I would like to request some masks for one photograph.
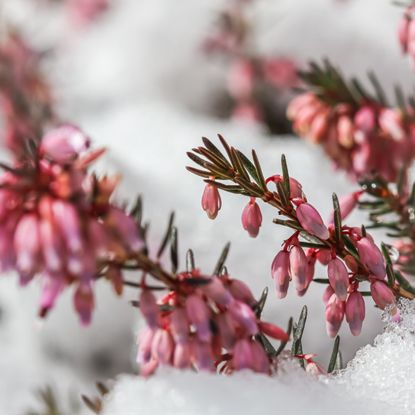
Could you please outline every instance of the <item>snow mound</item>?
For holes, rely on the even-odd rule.
[[[358,351],[355,358],[349,363],[345,371],[336,379],[337,383],[345,385],[357,398],[365,398],[369,396],[373,399],[385,402],[407,414],[415,414],[415,301],[403,300],[400,305],[400,309],[402,320],[399,324],[390,321],[383,334],[377,336],[373,345],[367,345]]]

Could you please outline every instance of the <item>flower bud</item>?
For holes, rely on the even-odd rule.
[[[91,320],[92,315],[92,311],[94,307],[94,296],[92,288],[90,283],[85,282],[81,282],[78,286],[75,292],[74,299],[74,305],[75,309],[79,315],[82,325],[89,325]]]
[[[152,354],[152,344],[155,332],[156,331],[148,327],[145,327],[140,333],[137,340],[138,345],[137,356],[136,360],[138,364],[144,364],[150,361]]]
[[[25,214],[19,221],[14,234],[14,247],[16,254],[16,265],[20,273],[28,275],[32,275],[35,272],[38,265],[40,249],[41,244],[39,234],[39,225],[37,217],[35,214]]]
[[[337,124],[337,130],[338,140],[341,146],[348,149],[354,146],[354,127],[352,121],[348,115],[343,115],[338,118]]]
[[[398,37],[401,48],[404,54],[407,52],[408,44],[408,35],[409,27],[411,20],[410,16],[406,13],[405,14],[401,20],[400,20],[398,28]]]
[[[346,319],[349,325],[351,333],[355,336],[359,335],[361,331],[363,321],[365,317],[365,303],[362,294],[357,291],[353,291],[349,296],[347,300],[345,309]]]
[[[201,342],[199,341],[195,341],[192,346],[194,358],[195,363],[198,369],[198,370],[213,371],[214,369],[214,359],[210,343]]]
[[[221,208],[221,200],[219,192],[217,188],[212,184],[208,183],[205,188],[202,198],[202,208],[207,214],[210,219],[215,219],[218,213]]]
[[[253,364],[253,354],[249,339],[241,339],[236,342],[233,353],[232,365],[235,370],[240,370],[245,369],[252,368]]]
[[[337,334],[341,326],[344,317],[345,309],[345,304],[337,298],[334,293],[329,300],[326,306],[326,310],[325,314],[326,320],[326,327],[327,333],[329,337],[334,338]]]
[[[334,293],[334,291],[331,285],[327,285],[327,286],[323,293],[323,297],[322,298],[325,305],[327,305],[330,299]]]
[[[238,279],[232,279],[229,283],[228,289],[233,297],[235,299],[245,303],[249,305],[252,305],[256,303],[256,300],[250,288],[242,281]]]
[[[218,304],[225,306],[229,305],[233,298],[231,294],[225,287],[221,280],[217,277],[213,277],[210,279],[210,283],[202,286],[201,289],[209,298]]]
[[[171,360],[173,352],[174,345],[173,340],[171,336],[167,331],[162,329],[158,329],[155,333],[152,344],[152,353],[153,357],[160,361],[160,363],[165,364],[169,364]]]
[[[185,342],[177,344],[176,344],[174,352],[173,361],[173,366],[180,369],[184,369],[190,367],[191,363],[191,349],[189,343]]]
[[[327,110],[321,111],[313,118],[308,135],[312,142],[316,143],[322,141],[326,135],[328,130],[329,124],[329,115]]]
[[[218,327],[222,346],[223,347],[228,350],[232,350],[236,340],[236,330],[235,323],[231,316],[228,312],[220,313],[216,318],[216,323]]]
[[[379,117],[379,124],[382,130],[391,136],[395,141],[401,141],[405,139],[406,133],[403,125],[402,114],[398,110],[389,108],[385,108],[381,110]]]
[[[262,222],[262,216],[261,211],[258,205],[255,201],[255,198],[251,198],[250,202],[248,204],[244,209],[242,215],[242,223],[243,227],[248,233],[251,237],[255,237],[258,235]]]
[[[88,149],[90,145],[90,140],[77,126],[67,124],[69,125],[63,125],[48,132],[43,136],[40,147],[41,154],[57,163],[65,164],[71,162],[79,156],[80,154]]]
[[[188,320],[196,327],[198,339],[203,342],[209,342],[211,338],[210,321],[210,311],[208,307],[201,297],[196,294],[191,294],[186,300],[185,307]]]
[[[301,203],[296,210],[297,218],[301,225],[306,231],[315,236],[323,240],[327,240],[330,236],[329,232],[326,226],[325,226],[321,217],[317,210],[311,205],[307,203]]]
[[[238,324],[244,328],[249,335],[255,335],[258,333],[258,329],[256,316],[252,309],[247,305],[239,301],[235,301],[230,304],[229,308],[229,312]]]
[[[331,285],[335,293],[339,300],[344,301],[346,300],[349,283],[348,271],[347,271],[346,267],[342,261],[338,258],[334,258],[329,262],[328,267],[328,277]]]
[[[344,196],[339,199],[340,215],[342,220],[346,219],[351,213],[355,208],[358,202],[361,192],[359,191]],[[334,210],[331,214],[330,219],[330,223],[334,223]]]
[[[330,250],[326,249],[319,249],[316,254],[316,257],[317,259],[322,265],[327,266],[329,262],[330,262],[332,258]]]
[[[374,301],[379,308],[384,309],[389,305],[395,304],[396,300],[395,296],[391,289],[382,281],[375,280],[371,284],[370,291],[371,289],[371,295]]]
[[[187,342],[189,335],[189,323],[187,318],[186,311],[182,308],[176,307],[170,316],[171,320],[171,332],[174,339],[176,343],[182,343]]]
[[[273,279],[274,279],[277,297],[281,299],[285,297],[287,293],[288,288],[290,279],[290,275],[289,271],[290,267],[290,254],[285,251],[280,251],[273,260],[271,268],[271,274]]]
[[[289,254],[290,270],[290,274],[295,284],[297,292],[303,290],[307,285],[307,269],[308,265],[306,256],[303,250],[300,246],[295,245],[291,249]]]
[[[252,358],[252,368],[255,372],[262,373],[269,373],[270,367],[269,359],[263,347],[256,341],[250,342]]]
[[[146,322],[149,327],[154,329],[158,327],[159,310],[156,299],[153,293],[148,289],[142,288],[139,301],[139,307],[142,314]]]
[[[357,249],[361,260],[364,265],[373,273],[375,277],[383,280],[386,274],[386,270],[383,257],[381,252],[379,249],[369,237],[362,237],[357,243]]]
[[[354,121],[356,128],[365,133],[369,133],[373,131],[376,126],[376,114],[374,109],[370,106],[362,106],[357,112],[354,117]]]
[[[259,321],[259,329],[265,334],[275,339],[279,340],[283,342],[288,342],[289,338],[289,336],[284,330],[277,326],[270,323],[265,322],[261,321],[260,323]]]
[[[231,66],[229,73],[228,82],[228,90],[232,97],[238,100],[248,98],[251,94],[253,89],[254,77],[254,69],[252,64],[249,60],[245,59],[240,59]]]
[[[58,297],[62,291],[65,286],[63,279],[58,277],[46,274],[44,277],[42,287],[42,291],[40,303],[40,311],[39,313],[41,317],[45,317],[49,310],[52,309]]]

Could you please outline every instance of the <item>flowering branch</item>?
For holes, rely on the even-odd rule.
[[[349,200],[339,203],[337,196],[333,195],[334,208],[331,222],[326,226],[317,210],[309,203],[300,183],[289,175],[285,157],[282,155],[282,174],[272,175],[266,179],[255,151],[252,152],[252,161],[237,149],[229,146],[223,137],[219,136],[227,157],[209,139],[203,138],[204,146],[196,148],[188,153],[189,158],[202,168],[187,167],[189,171],[204,178],[206,186],[201,205],[211,218],[215,217],[220,207],[219,190],[248,196],[250,200],[242,215],[242,224],[251,236],[256,236],[262,223],[262,216],[255,200],[259,199],[277,209],[279,217],[273,222],[293,229],[293,235],[284,242],[282,249],[274,259],[271,270],[276,286],[277,295],[280,299],[286,296],[289,282],[292,279],[300,296],[304,295],[312,281],[328,284],[325,293],[327,332],[333,338],[337,333],[345,316],[353,335],[360,333],[365,313],[364,295],[370,295],[378,307],[384,309],[388,307],[392,314],[396,314],[396,297],[415,298],[414,292],[407,291],[407,282],[393,267],[387,252],[382,253],[364,227],[360,228],[347,226],[342,223],[354,206]],[[328,267],[328,280],[314,279],[314,267],[317,260]],[[358,288],[366,282],[370,283],[370,294]],[[276,184],[276,191],[272,191],[267,187],[271,183]]]
[[[296,98],[290,103],[287,113],[293,124],[294,131],[301,136],[321,145],[337,167],[346,170],[352,178],[362,179],[376,172],[388,181],[395,182],[403,166],[409,166],[414,159],[415,149],[414,127],[415,103],[412,98],[406,100],[401,90],[396,88],[397,107],[390,106],[380,83],[372,72],[368,74],[374,92],[368,92],[356,78],[347,82],[336,68],[326,60],[322,66],[311,62],[309,70],[299,73],[310,90]],[[388,157],[382,156],[388,153]]]

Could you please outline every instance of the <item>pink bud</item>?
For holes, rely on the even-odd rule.
[[[229,284],[228,288],[231,294],[235,299],[243,302],[249,304],[247,305],[252,305],[256,303],[256,300],[250,288],[242,281],[238,279],[232,279],[229,283]]]
[[[327,304],[332,296],[333,296],[334,292],[333,287],[332,289],[331,285],[327,285],[326,289],[325,289],[323,294],[323,298],[322,298],[325,305],[327,305]]]
[[[64,235],[66,244],[70,252],[74,253],[78,253],[82,252],[83,248],[83,244],[81,236],[81,228],[80,221],[78,213],[73,205],[67,202],[60,200],[55,200],[52,205],[52,209],[54,217],[58,226]]]
[[[292,120],[296,117],[297,117],[299,110],[307,106],[316,100],[315,95],[311,93],[305,93],[296,97],[292,100],[288,106],[287,111],[287,117],[291,120]]]
[[[40,147],[40,150],[43,155],[57,163],[65,164],[70,162],[77,158],[80,154],[89,148],[90,144],[90,139],[77,127],[69,124],[61,126],[50,131],[43,136]]]
[[[115,207],[111,207],[106,218],[108,222],[113,226],[115,230],[121,237],[124,241],[127,246],[127,248],[134,252],[142,250],[144,246],[144,242],[140,237],[137,224],[132,216],[127,215],[123,210]]]
[[[237,341],[234,348],[233,354],[232,365],[235,370],[240,370],[245,369],[252,368],[253,364],[253,355],[250,343],[250,341],[246,339],[242,339]]]
[[[201,287],[201,291],[203,291],[210,299],[219,304],[223,306],[227,306],[232,301],[232,297],[231,293],[227,290],[221,280],[217,277],[212,277],[209,283]]]
[[[146,363],[141,365],[140,368],[140,373],[139,371],[140,376],[147,377],[151,376],[156,370],[159,364],[158,360],[153,358],[151,360]]]
[[[360,258],[362,262],[376,277],[380,279],[384,279],[386,272],[384,261],[381,251],[379,249],[369,237],[362,237],[357,243],[357,247]]]
[[[351,255],[346,255],[343,259],[347,266],[351,271],[355,273],[358,272],[359,265],[358,264],[355,258]]]
[[[261,321],[260,323],[259,321],[259,327],[262,332],[267,335],[275,339],[279,340],[283,342],[288,342],[289,338],[289,336],[284,330],[277,326],[270,323],[265,322]]]
[[[30,275],[34,273],[38,265],[40,248],[39,226],[37,216],[33,214],[26,214],[19,221],[15,231],[14,240],[14,247],[16,254],[16,265],[20,273]]]
[[[290,177],[289,181],[290,185],[290,197],[291,199],[295,198],[299,198],[303,197],[303,192],[302,185],[295,179],[291,177]]]
[[[297,291],[302,291],[307,285],[307,269],[308,265],[307,258],[303,250],[300,246],[295,245],[291,249],[289,254],[290,268],[290,274],[295,283]]]
[[[326,326],[327,334],[332,338],[336,336],[339,330],[344,317],[345,309],[345,303],[337,298],[334,293],[329,300],[326,306],[326,310],[325,314],[326,320]]]
[[[385,108],[381,110],[379,117],[379,122],[380,126],[384,132],[388,133],[393,139],[397,141],[401,141],[405,139],[406,133],[403,125],[402,114],[397,109]]]
[[[328,277],[331,285],[336,295],[341,301],[346,301],[347,295],[349,284],[348,272],[343,262],[339,258],[334,258],[329,262],[328,267]]]
[[[252,64],[249,60],[241,59],[234,63],[230,69],[228,80],[228,88],[229,92],[234,98],[238,99],[245,99],[251,95],[253,87],[254,79],[254,69]]]
[[[251,237],[255,237],[259,234],[259,229],[262,223],[262,216],[261,211],[258,205],[255,201],[255,198],[251,198],[250,202],[248,204],[244,209],[242,215],[242,224],[244,229],[248,232]]]
[[[62,265],[62,261],[63,253],[58,232],[50,220],[44,219],[40,221],[39,229],[42,248],[43,256],[46,266],[49,271],[57,271],[61,269]]]
[[[197,335],[200,341],[205,342],[209,342],[211,338],[210,321],[210,310],[206,304],[199,295],[195,294],[191,294],[186,300],[185,307],[188,320],[195,326],[197,331]]]
[[[216,317],[216,321],[219,331],[222,346],[229,351],[232,350],[236,340],[236,330],[235,323],[232,318],[228,312],[225,312],[220,314]]]
[[[139,302],[139,307],[142,314],[148,326],[153,329],[158,327],[159,314],[159,310],[156,299],[153,293],[148,289],[143,288],[141,291]]]
[[[290,279],[290,271],[289,273],[290,265],[290,254],[285,251],[280,251],[273,260],[271,268],[271,274],[273,279],[274,279],[277,297],[281,299],[285,297],[287,293],[288,288]]]
[[[201,342],[196,340],[193,344],[193,352],[195,363],[199,371],[200,370],[213,371],[214,369],[214,359],[210,343]]]
[[[174,345],[173,340],[171,336],[167,331],[162,329],[158,329],[155,333],[152,344],[152,353],[153,357],[159,360],[163,364],[169,364],[171,360],[173,352]]]
[[[390,288],[382,281],[378,281],[376,280],[371,283],[371,295],[374,301],[379,308],[384,309],[387,305],[395,304],[396,300],[395,296]]]
[[[364,106],[359,109],[355,115],[354,121],[356,128],[365,133],[368,133],[373,131],[376,125],[376,117],[375,110],[370,106]]]
[[[184,369],[190,367],[191,363],[191,349],[189,343],[185,342],[177,344],[176,344],[174,352],[173,361],[173,366],[180,369]]]
[[[301,203],[296,210],[297,218],[301,225],[306,231],[315,236],[323,240],[327,240],[330,236],[329,232],[326,226],[325,226],[321,217],[317,210],[311,205],[307,203]]]
[[[351,333],[355,336],[359,335],[361,331],[363,321],[365,317],[365,303],[362,294],[357,291],[353,291],[349,296],[346,303],[346,307],[345,311],[346,315],[346,320],[349,325]]]
[[[259,373],[269,373],[270,368],[270,364],[269,359],[263,347],[256,341],[252,341],[250,344],[251,348],[252,360],[252,366],[251,366],[253,370]]]
[[[148,327],[145,327],[140,333],[138,338],[137,363],[142,364],[149,362],[151,358],[152,354],[151,349],[152,351],[152,344],[155,332],[156,331]]]
[[[307,136],[314,142],[319,142],[323,140],[327,133],[329,125],[329,113],[325,110],[318,113],[313,119],[311,123],[310,130]]]
[[[185,310],[182,308],[176,307],[174,311],[172,312],[171,317],[171,331],[174,339],[176,343],[180,343],[187,342],[189,335],[189,324]]]
[[[340,215],[342,220],[346,219],[355,208],[359,199],[361,195],[361,191],[358,191],[344,196],[339,199]],[[334,212],[332,212],[330,218],[330,223],[334,223]]]
[[[213,184],[208,183],[205,188],[202,198],[202,208],[207,214],[210,219],[215,219],[218,213],[221,208],[221,200],[219,192],[217,188]]]
[[[94,307],[94,297],[91,285],[91,283],[81,282],[78,286],[75,292],[74,299],[74,305],[75,309],[79,315],[82,325],[89,325],[91,321],[92,311]]]
[[[343,115],[338,118],[337,124],[337,130],[338,140],[341,145],[345,148],[349,148],[353,147],[354,143],[354,127],[352,121],[348,115]]]
[[[326,249],[319,249],[316,254],[316,257],[319,262],[323,265],[327,266],[329,262],[330,262],[332,258],[330,250]]]
[[[230,304],[229,308],[229,312],[238,324],[244,328],[249,335],[256,335],[258,332],[258,328],[256,320],[256,316],[252,309],[247,305],[239,301],[235,300]]]
[[[63,279],[59,277],[46,274],[43,279],[42,293],[40,303],[40,311],[39,313],[41,317],[45,317],[49,310],[53,308],[56,300],[62,291],[65,286]]]

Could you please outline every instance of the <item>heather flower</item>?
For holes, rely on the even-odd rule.
[[[308,264],[306,256],[302,248],[298,245],[294,245],[291,249],[289,254],[290,268],[290,274],[295,284],[297,291],[301,291],[306,288],[307,284],[307,270]]]
[[[353,291],[349,296],[346,302],[345,310],[346,320],[349,325],[351,333],[355,336],[359,335],[361,331],[363,321],[365,317],[365,303],[363,297],[361,293],[357,291]]]
[[[102,182],[97,178],[88,174],[88,165],[101,153],[85,153],[89,140],[77,127],[66,126],[48,132],[46,141],[35,150],[37,154],[13,165],[0,179],[2,183],[1,196],[9,201],[3,206],[0,243],[0,260],[3,270],[16,269],[20,275],[21,283],[26,284],[38,274],[44,281],[40,313],[43,317],[53,306],[57,298],[66,286],[75,284],[74,305],[84,325],[90,321],[94,306],[93,283],[99,276],[104,262],[110,260],[124,260],[129,255],[142,249],[143,245],[136,222],[123,211],[112,204],[109,197],[114,187],[108,185],[107,178]],[[109,266],[108,278],[118,285],[122,284],[122,278]]]
[[[373,280],[370,287],[371,295],[374,301],[379,308],[384,309],[389,305],[395,304],[396,300],[395,296],[390,288],[382,281],[377,280]]]
[[[285,251],[280,251],[273,260],[271,268],[271,274],[273,279],[274,279],[277,297],[281,299],[285,297],[287,293],[290,279],[290,256],[289,252]]]
[[[321,217],[317,210],[311,205],[307,203],[301,203],[296,210],[297,218],[303,228],[311,234],[323,240],[328,239],[330,235],[328,230],[326,226],[325,226]]]
[[[355,208],[356,207],[360,197],[362,193],[361,191],[358,191],[344,196],[339,199],[340,215],[342,220],[346,219],[352,212]],[[334,223],[334,213],[332,213],[330,217],[330,223]]]
[[[349,285],[349,281],[348,272],[343,262],[339,258],[334,258],[329,262],[328,267],[328,276],[330,284],[339,300],[344,301],[346,300]]]
[[[215,219],[218,213],[221,208],[221,200],[219,192],[217,188],[212,184],[208,183],[205,188],[202,198],[202,208],[207,214],[210,219]]]
[[[362,263],[366,265],[370,272],[374,274],[378,279],[384,279],[386,272],[384,261],[382,254],[380,250],[369,237],[362,237],[356,244],[359,254]]]
[[[109,0],[66,0],[66,7],[68,8],[68,12],[73,22],[77,25],[82,26],[88,24],[93,21],[104,12],[109,8]]]
[[[251,237],[255,237],[258,235],[262,222],[262,216],[261,211],[259,207],[254,198],[251,198],[249,203],[244,209],[242,215],[242,220],[243,228],[248,232]]]
[[[345,303],[339,299],[337,297],[334,293],[330,298],[326,306],[326,311],[325,315],[326,319],[326,328],[328,336],[332,338],[336,336],[341,326],[344,317],[345,311]]]

